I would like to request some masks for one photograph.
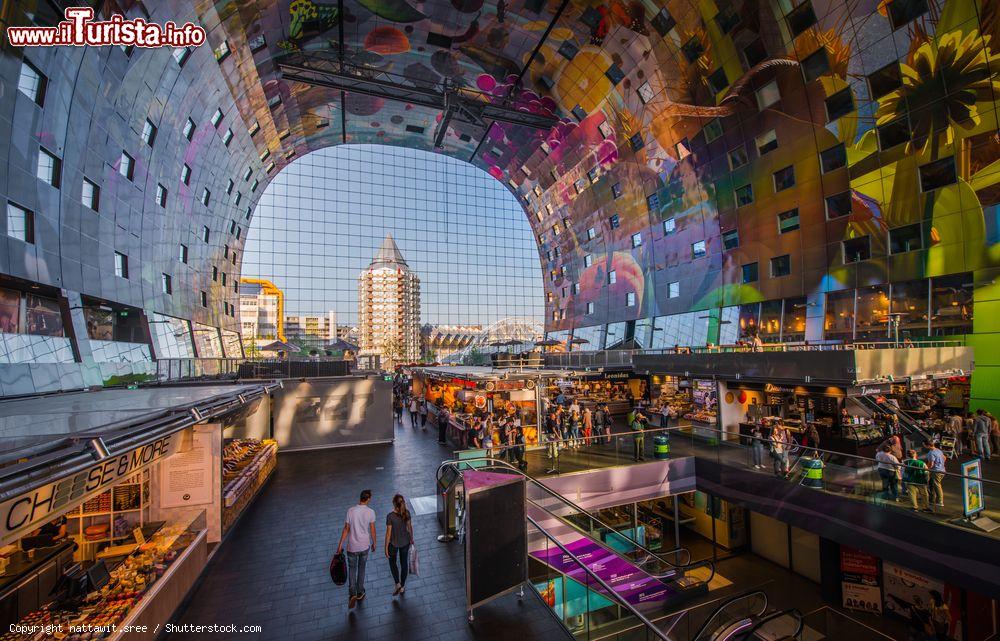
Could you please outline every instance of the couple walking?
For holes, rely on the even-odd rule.
[[[375,512],[368,506],[372,493],[368,489],[361,491],[359,503],[348,509],[346,519],[337,549],[337,554],[343,553],[346,540],[346,556],[348,572],[349,602],[348,608],[352,609],[365,598],[364,579],[369,552],[374,553],[377,541],[375,522],[376,518]],[[413,539],[412,521],[403,496],[397,493],[392,499],[393,509],[386,515],[386,530],[384,540],[384,553],[389,562],[390,570],[395,583],[394,596],[404,593],[406,580],[410,569],[409,557]]]

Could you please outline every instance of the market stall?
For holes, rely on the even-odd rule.
[[[621,416],[627,414],[634,406],[647,404],[648,398],[648,381],[646,376],[624,371],[586,372],[577,372],[561,377],[550,377],[544,395],[549,403],[556,403],[560,397],[566,405],[576,403],[582,409],[590,408],[593,412],[599,405],[606,405],[613,416]]]

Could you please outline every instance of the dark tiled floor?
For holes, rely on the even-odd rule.
[[[284,641],[349,639],[362,640],[542,639],[550,640],[568,638],[563,629],[534,595],[527,593],[522,602],[511,594],[477,610],[473,625],[466,620],[463,551],[458,543],[442,544],[434,539],[440,533],[434,513],[415,517],[414,526],[421,565],[421,576],[408,579],[406,596],[395,599],[391,596],[393,585],[385,556],[380,554],[385,516],[397,491],[410,498],[434,494],[434,476],[438,462],[450,454],[430,432],[413,431],[408,427],[396,427],[396,444],[345,449],[281,454],[275,477],[220,549],[185,609],[175,618],[178,624],[260,625],[261,633],[212,634],[212,639],[280,639]],[[371,504],[379,516],[379,554],[369,559],[365,601],[349,614],[346,586],[335,586],[329,578],[328,564],[340,534],[346,509],[356,503],[359,492],[367,487],[375,493]],[[172,633],[169,640],[204,639],[204,634]]]

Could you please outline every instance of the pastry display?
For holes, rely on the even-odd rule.
[[[277,444],[275,440],[235,439],[225,443],[223,455],[223,530],[228,529],[243,510],[252,500],[269,477],[276,464]]]

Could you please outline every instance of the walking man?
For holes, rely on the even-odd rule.
[[[446,440],[447,428],[449,420],[449,413],[446,407],[442,404],[437,414],[438,428],[438,442],[443,445],[447,444]]]
[[[944,499],[942,482],[945,474],[945,467],[946,459],[941,449],[937,447],[935,443],[931,441],[926,444],[928,451],[924,458],[930,471],[929,488],[929,502],[938,507],[944,507]]]
[[[422,430],[426,431],[427,414],[428,412],[427,406],[427,402],[424,396],[421,396],[419,400],[419,406],[420,422]]]
[[[903,479],[910,497],[912,511],[919,511],[931,512],[928,500],[928,473],[926,463],[917,457],[917,451],[910,449],[907,457],[903,462]]]
[[[371,496],[371,491],[366,489],[361,492],[359,504],[348,509],[345,523],[337,549],[338,554],[343,551],[345,539],[347,543],[346,554],[348,569],[349,609],[353,609],[357,603],[363,600],[365,596],[364,582],[366,565],[369,552],[374,552],[376,543],[375,512],[368,506]]]
[[[984,460],[989,460],[991,457],[991,452],[989,440],[991,429],[991,422],[982,409],[977,409],[973,424],[973,436],[979,456]]]
[[[638,462],[644,460],[644,442],[645,418],[638,410],[631,412],[632,419],[631,430],[635,433],[633,434],[634,442],[634,460]]]
[[[409,408],[411,423],[411,428],[416,429],[418,420],[419,410],[418,399],[416,395],[411,395],[410,401]]]

